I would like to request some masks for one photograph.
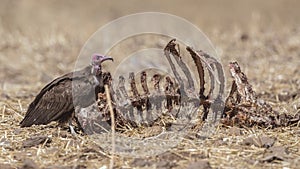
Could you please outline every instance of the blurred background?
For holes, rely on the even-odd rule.
[[[299,24],[300,20],[299,10],[300,2],[296,0],[268,0],[264,1],[256,0],[229,0],[225,1],[219,0],[212,0],[208,1],[202,0],[196,0],[184,1],[180,0],[164,1],[155,0],[146,2],[137,0],[131,0],[119,2],[100,0],[89,0],[85,1],[75,0],[63,0],[65,1],[54,0],[41,2],[34,0],[1,0],[0,15],[3,26],[8,29],[26,29],[45,31],[50,30],[56,27],[64,28],[70,32],[77,32],[78,35],[88,36],[105,23],[122,16],[134,13],[150,11],[163,12],[169,13],[183,17],[197,25],[205,31],[215,27],[231,27],[234,25],[244,26],[246,29],[249,25],[249,21],[258,14],[260,18],[267,26],[269,22],[281,24]]]
[[[299,41],[298,31],[300,19],[300,2],[296,0],[267,0],[263,1],[259,0],[229,0],[225,1],[219,0],[213,0],[207,1],[201,0],[179,1],[181,0],[163,1],[154,0],[150,1],[129,0],[125,1],[87,0],[85,1],[75,0],[53,0],[49,1],[23,0],[1,0],[0,11],[0,81],[1,89],[9,90],[8,86],[19,84],[38,84],[38,86],[47,82],[57,76],[73,70],[76,59],[81,48],[90,36],[99,28],[105,24],[119,17],[134,13],[152,11],[170,13],[184,18],[198,26],[212,41],[216,47],[218,52],[224,59],[224,63],[228,63],[227,57],[232,58],[245,57],[241,59],[242,64],[247,64],[250,55],[257,54],[257,49],[265,50],[263,46],[252,49],[253,45],[265,45],[256,43],[262,35],[270,38],[266,38],[265,44],[268,40],[273,41],[279,31],[283,37],[285,33],[291,33],[296,35],[289,38],[292,38],[292,46],[298,45]],[[245,46],[245,42],[240,46],[239,39],[245,40],[249,39],[253,41],[250,46]],[[259,53],[262,57],[270,53]]]

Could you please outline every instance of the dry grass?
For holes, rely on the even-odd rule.
[[[62,26],[55,26],[50,29],[42,29],[47,31],[32,31],[26,28],[8,29],[3,20],[0,24],[0,127],[0,169],[2,164],[8,164],[16,168],[30,163],[27,159],[32,159],[40,168],[56,168],[60,166],[96,168],[109,167],[110,153],[106,152],[88,136],[73,136],[64,129],[57,128],[55,123],[45,126],[35,126],[28,128],[21,128],[17,125],[23,117],[30,102],[45,83],[57,76],[73,70],[75,60],[84,41],[87,37],[87,33],[74,30],[70,31]],[[248,77],[254,89],[260,97],[267,101],[279,112],[293,114],[300,111],[300,39],[300,30],[298,26],[292,25],[284,25],[275,28],[262,23],[258,18],[250,21],[248,28],[236,27],[232,29],[214,28],[208,31],[209,36],[216,46],[223,65],[227,65],[230,60],[237,60]],[[247,128],[241,129],[242,135],[233,136],[229,128],[219,127],[215,134],[204,140],[191,136],[185,137],[179,145],[162,154],[144,159],[115,156],[115,168],[185,168],[194,162],[204,159],[208,161],[213,168],[297,168],[300,163],[300,126],[272,129]],[[243,145],[244,139],[254,135],[265,135],[276,139],[274,146],[284,146],[288,152],[283,161],[277,160],[270,162],[261,162],[269,148]],[[48,136],[47,140],[37,146],[24,148],[23,141],[35,135]],[[246,41],[240,38],[247,35]],[[225,73],[229,82],[229,73]]]

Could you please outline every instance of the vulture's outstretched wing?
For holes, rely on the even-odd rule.
[[[73,78],[73,73],[69,73],[54,80],[44,87],[36,97],[32,103],[30,104],[24,119],[20,123],[21,127],[26,127],[30,126],[34,124],[47,124],[53,121],[66,122],[71,116],[74,111],[73,98],[78,96],[73,96],[72,81],[76,81],[74,86],[76,91],[81,91],[75,94],[80,95],[77,97],[82,97],[82,95],[86,95],[87,98],[95,96],[93,95],[95,91],[93,83],[94,81],[93,77],[90,73],[92,68],[89,66],[84,69],[80,71],[76,71]],[[86,102],[91,102],[96,98],[92,98],[89,100],[83,100]],[[84,103],[87,104],[93,104],[91,103]]]

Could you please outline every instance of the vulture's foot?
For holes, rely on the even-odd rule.
[[[68,122],[70,131],[72,135],[76,136],[78,133],[77,134],[72,123],[72,119],[71,118]]]

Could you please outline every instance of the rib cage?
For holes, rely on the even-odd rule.
[[[110,84],[111,86],[115,85],[116,88],[111,87],[110,91],[116,118],[117,126],[122,128],[125,126],[129,128],[139,126],[152,126],[165,116],[168,116],[182,124],[181,128],[188,126],[190,121],[199,117],[199,107],[203,106],[202,120],[206,120],[211,109],[213,121],[217,121],[216,117],[220,117],[224,104],[222,99],[224,90],[224,77],[223,70],[220,63],[215,59],[201,51],[197,52],[190,47],[185,48],[190,54],[196,66],[200,81],[199,84],[201,90],[197,92],[191,72],[186,64],[183,60],[179,50],[179,45],[175,43],[176,39],[172,39],[164,49],[164,54],[172,70],[173,76],[165,75],[156,72],[149,81],[149,72],[145,71],[138,73],[134,72],[130,72],[128,76],[128,81],[124,76],[120,76],[116,84]],[[99,94],[98,101],[101,117],[108,117],[109,112],[105,105],[107,105],[105,95]],[[204,71],[205,67],[209,73],[210,83],[210,90],[206,96],[204,92],[205,90]],[[87,126],[81,126],[88,129],[88,131],[101,132],[96,130],[98,123],[94,121]],[[93,121],[87,116],[81,116],[81,121]],[[180,76],[179,71],[181,71],[185,77]],[[109,119],[102,118],[106,120],[110,123]],[[125,88],[127,82],[129,87]]]
[[[299,124],[300,114],[299,112],[294,115],[282,114],[272,110],[272,108],[269,104],[257,100],[256,96],[246,76],[241,70],[237,62],[231,62],[229,67],[232,77],[234,78],[229,95],[224,103],[225,77],[221,63],[203,51],[195,51],[190,47],[186,47],[196,67],[199,80],[198,85],[200,90],[196,92],[197,83],[194,83],[194,79],[190,70],[179,51],[179,45],[175,43],[175,38],[168,43],[164,49],[164,53],[173,74],[167,75],[145,71],[139,72],[130,72],[127,79],[123,76],[119,76],[116,84],[112,84],[112,79],[109,72],[107,78],[104,83],[110,85],[110,91],[116,119],[117,130],[121,131],[125,128],[131,128],[141,126],[147,126],[162,125],[166,127],[171,131],[180,131],[186,128],[190,128],[199,126],[199,120],[194,124],[195,119],[200,119],[200,121],[206,121],[199,132],[205,136],[210,129],[211,122],[214,124],[222,118],[220,122],[224,125],[251,126],[256,125],[263,127],[278,127]],[[85,109],[80,113],[78,118],[87,134],[99,133],[110,130],[110,119],[105,92],[98,94],[98,102]],[[166,122],[165,116],[172,120]],[[209,74],[205,80],[205,72]],[[208,85],[205,86],[206,81],[209,81]],[[206,93],[206,88],[209,88]]]

